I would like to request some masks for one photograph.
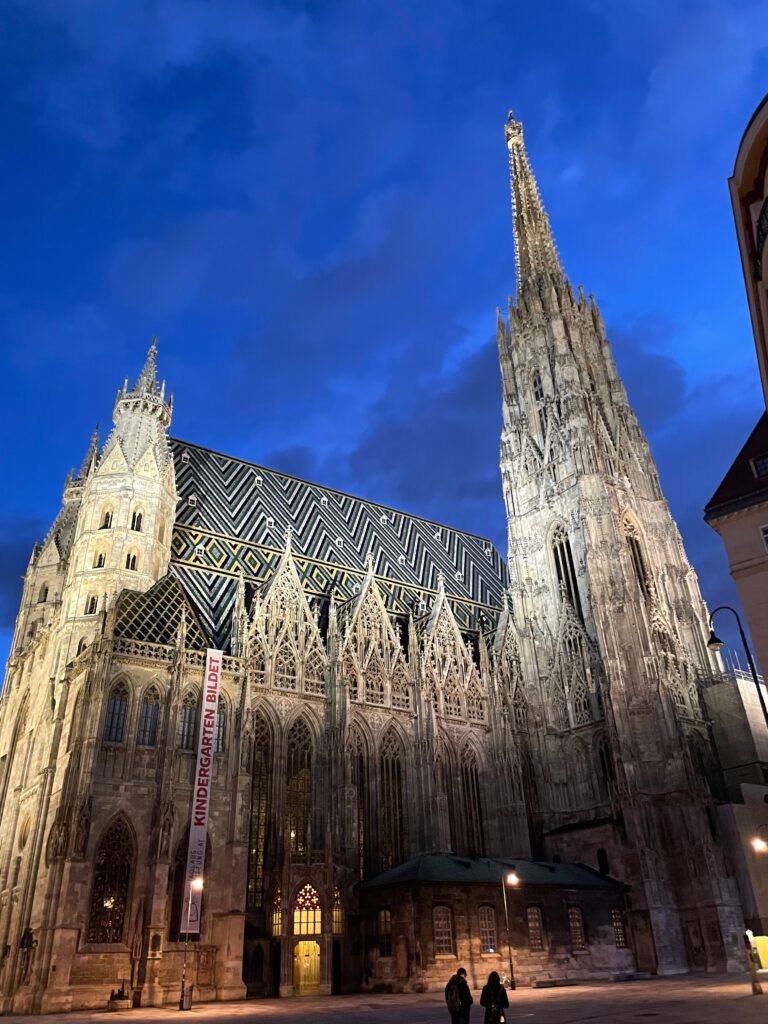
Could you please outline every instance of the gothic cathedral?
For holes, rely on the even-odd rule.
[[[712,749],[698,691],[720,668],[706,647],[706,609],[660,487],[653,459],[616,369],[596,302],[573,290],[563,271],[523,142],[522,126],[510,115],[507,125],[518,291],[497,331],[503,394],[501,472],[508,527],[508,564],[485,539],[169,437],[173,406],[158,379],[154,344],[136,383],[117,392],[112,430],[102,448],[94,436],[81,468],[65,481],[61,512],[30,558],[0,705],[0,995],[2,1012],[46,1012],[102,1005],[121,984],[135,1006],[177,1002],[187,937],[190,979],[203,999],[357,990],[422,991],[442,985],[461,960],[478,979],[494,967],[522,982],[741,968],[742,909],[716,836]],[[223,651],[199,936],[183,932],[183,900],[205,651]]]

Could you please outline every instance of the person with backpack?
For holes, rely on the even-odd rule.
[[[474,1001],[467,982],[467,970],[461,966],[447,983],[445,990],[445,998],[451,1019],[451,1024],[469,1024],[470,1007]]]
[[[506,990],[501,984],[500,975],[494,970],[489,975],[487,984],[483,988],[481,995],[480,1005],[485,1007],[484,1024],[504,1024],[506,1017],[505,1011],[510,1006]]]

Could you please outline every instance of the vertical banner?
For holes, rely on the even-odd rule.
[[[194,779],[188,850],[180,932],[189,935],[199,934],[202,902],[202,891],[191,886],[192,880],[204,876],[207,828],[218,712],[218,701],[220,689],[220,678],[223,655],[221,651],[208,649],[206,656],[196,769]]]

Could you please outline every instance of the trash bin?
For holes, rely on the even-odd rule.
[[[182,999],[180,1009],[183,1010],[191,1010],[192,1006],[193,992],[194,985],[188,985],[185,989]]]

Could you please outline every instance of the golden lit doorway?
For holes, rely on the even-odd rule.
[[[320,948],[318,942],[311,941],[301,941],[296,944],[294,958],[294,992],[298,995],[312,994],[318,992],[320,977]]]

